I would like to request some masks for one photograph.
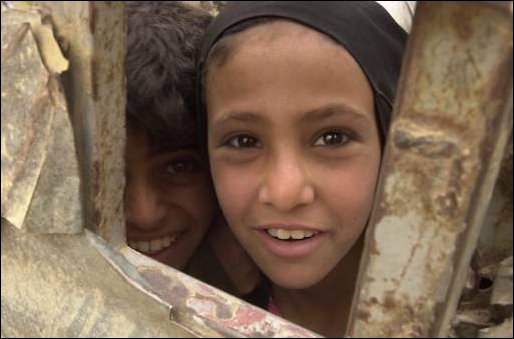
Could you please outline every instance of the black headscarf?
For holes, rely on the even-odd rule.
[[[327,35],[340,44],[350,53],[362,69],[371,85],[374,95],[375,109],[382,140],[385,140],[390,122],[393,102],[400,71],[403,53],[407,38],[407,33],[402,29],[382,6],[373,1],[236,1],[228,4],[209,26],[204,38],[199,57],[197,90],[198,108],[198,119],[200,138],[206,138],[206,116],[205,105],[202,101],[202,85],[201,78],[205,61],[211,48],[224,34],[227,30],[249,20],[260,18],[273,17],[291,20],[305,25]]]

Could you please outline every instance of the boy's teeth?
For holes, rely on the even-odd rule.
[[[305,230],[296,230],[274,229],[267,229],[268,234],[275,238],[277,238],[281,240],[286,240],[291,239],[300,240],[305,238],[309,238],[318,233],[318,232],[309,231]]]
[[[150,241],[150,251],[153,252],[159,251],[162,247],[162,243],[160,239],[158,239]]]
[[[140,241],[136,243],[139,250],[143,252],[149,252],[150,245],[149,242]]]
[[[145,241],[129,241],[128,244],[129,246],[138,251],[142,252],[146,254],[150,254],[155,253],[165,248],[169,247],[175,243],[177,236],[169,237],[171,236],[167,236],[161,239],[155,239],[149,242]]]

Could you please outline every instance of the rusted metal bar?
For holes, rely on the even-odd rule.
[[[395,115],[386,149],[375,206],[367,232],[365,249],[350,321],[350,336],[358,337],[445,337],[456,308],[469,264],[492,192],[507,141],[512,130],[512,11],[510,2],[422,2],[418,5],[404,65],[399,93],[395,108]]]
[[[115,246],[122,246],[125,241],[124,214],[123,210],[124,170],[123,159],[125,140],[125,86],[124,82],[125,28],[124,2],[63,2],[45,1],[37,5],[47,12],[53,23],[58,37],[70,62],[70,70],[64,78],[74,127],[78,153],[81,165],[81,177],[85,227],[94,231]]]

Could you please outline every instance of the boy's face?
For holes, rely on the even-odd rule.
[[[253,27],[239,34],[236,46],[224,63],[209,70],[207,94],[209,140],[209,154],[213,179],[220,203],[227,221],[239,240],[263,271],[278,285],[292,289],[307,288],[319,282],[333,270],[362,233],[371,210],[380,162],[380,141],[374,114],[374,104],[372,90],[364,74],[354,59],[341,47],[312,30],[296,24],[279,22]]]
[[[215,201],[209,178],[208,168],[199,151],[193,148],[178,148],[174,150],[155,150],[151,145],[145,132],[128,127],[127,132],[126,161],[126,217],[127,243],[133,248],[161,262],[178,269],[184,269],[192,254],[198,247],[213,219],[215,211]]]

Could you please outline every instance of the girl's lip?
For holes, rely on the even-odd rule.
[[[276,256],[288,259],[295,259],[304,257],[316,251],[321,246],[323,238],[325,237],[326,233],[321,231],[309,238],[301,240],[281,240],[273,237],[264,229],[258,229],[257,233],[260,240],[266,249]]]
[[[317,232],[326,232],[326,230],[313,226],[305,224],[295,223],[268,223],[255,227],[260,230],[275,229],[296,230],[301,230]]]

